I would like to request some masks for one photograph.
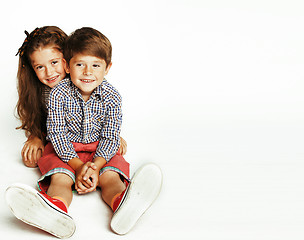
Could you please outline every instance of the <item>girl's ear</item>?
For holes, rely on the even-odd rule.
[[[63,64],[65,72],[68,74],[70,73],[68,64],[67,63],[65,59],[63,57]]]

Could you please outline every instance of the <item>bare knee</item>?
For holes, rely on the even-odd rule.
[[[102,188],[107,185],[112,184],[123,184],[123,182],[121,180],[120,176],[117,172],[111,171],[107,171],[103,173],[100,177],[100,185]]]
[[[65,185],[71,186],[73,185],[73,181],[67,174],[61,173],[56,173],[51,176],[51,180],[52,184]]]

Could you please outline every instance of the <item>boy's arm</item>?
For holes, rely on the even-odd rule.
[[[113,102],[108,106],[105,121],[100,136],[100,140],[97,148],[96,153],[94,158],[101,157],[107,162],[115,155],[119,148],[120,144],[120,131],[122,122],[122,118],[121,101],[119,97],[119,101]]]
[[[65,92],[60,91],[60,89],[56,87],[55,91],[51,91],[49,101],[48,112],[47,123],[47,127],[48,137],[52,144],[56,152],[63,162],[68,162],[74,158],[78,158],[78,155],[75,150],[73,145],[67,137],[66,133],[67,133],[65,117],[64,105],[65,99]]]
[[[68,161],[68,165],[74,169],[75,171],[84,164],[83,163],[79,158],[74,158]]]
[[[70,165],[75,171],[81,167],[82,167],[84,163],[78,158],[74,158],[69,161],[68,160],[68,165]],[[96,170],[100,171],[101,169],[107,162],[103,157],[96,157],[93,161],[94,165],[96,166]]]
[[[102,168],[107,162],[105,159],[106,158],[101,157],[97,157],[95,158],[94,158],[93,162],[95,165],[97,170],[100,171]]]

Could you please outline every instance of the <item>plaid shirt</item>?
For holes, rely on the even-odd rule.
[[[48,85],[43,85],[42,94],[42,101],[44,105],[46,110],[47,110],[48,103],[49,99],[50,91],[53,89],[47,86]]]
[[[94,90],[87,102],[84,101],[76,86],[72,83],[70,79],[65,79],[58,84],[51,92],[49,97],[47,126],[48,132],[47,139],[51,141],[58,156],[65,162],[66,162],[78,156],[71,142],[79,142],[85,144],[100,141],[94,157],[103,157],[107,162],[115,155],[118,150],[120,142],[120,129],[122,121],[121,102],[121,96],[115,88],[104,79],[102,83]]]

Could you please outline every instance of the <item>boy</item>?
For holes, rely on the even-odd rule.
[[[75,225],[73,219],[68,215],[67,210],[72,200],[72,187],[75,182],[75,188],[79,194],[85,194],[96,190],[96,187],[100,187],[103,200],[111,207],[114,213],[111,222],[111,229],[118,234],[125,234],[131,229],[139,218],[155,200],[159,193],[162,182],[162,175],[160,169],[154,164],[145,165],[137,171],[130,182],[129,177],[129,165],[117,151],[119,147],[119,137],[122,120],[121,105],[121,98],[117,90],[104,79],[111,67],[112,46],[109,40],[97,30],[90,28],[80,28],[68,37],[64,52],[67,65],[67,72],[71,78],[64,80],[55,87],[50,94],[47,124],[48,132],[47,139],[50,141],[45,148],[43,156],[38,163],[42,176],[38,181],[40,192],[21,184],[16,184],[8,188],[6,194],[7,201],[16,217],[29,224],[44,230],[60,238],[69,237],[75,232]]]

